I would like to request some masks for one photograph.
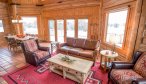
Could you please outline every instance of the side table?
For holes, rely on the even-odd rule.
[[[111,59],[114,59],[114,62],[118,56],[118,53],[114,52],[114,53],[110,50],[102,50],[100,53],[101,56],[100,61],[100,68],[101,66],[104,70],[105,71],[110,67],[111,63]],[[104,61],[103,63],[103,59],[104,57]]]
[[[54,41],[52,42],[51,43],[51,54],[53,54],[53,53],[57,48],[57,43],[59,43]]]

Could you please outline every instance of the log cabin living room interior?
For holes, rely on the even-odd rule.
[[[0,0],[0,84],[146,84],[146,0]]]

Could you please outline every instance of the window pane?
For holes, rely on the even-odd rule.
[[[67,22],[67,37],[74,37],[75,33],[74,28],[75,30],[75,20],[73,19],[68,19]]]
[[[87,38],[88,24],[88,19],[78,19],[78,38]]]
[[[22,17],[23,23],[23,27],[25,35],[26,34],[38,34],[37,23],[37,17]]]
[[[48,22],[49,26],[50,37],[50,41],[55,41],[55,21],[53,20],[49,20],[49,24]]]
[[[58,42],[64,42],[64,20],[57,20],[57,34]]]
[[[107,33],[106,38],[106,42],[114,44],[118,46],[122,47],[123,41],[125,30],[126,21],[127,17],[128,10],[122,10],[124,11],[113,12],[109,13],[108,18]]]
[[[0,20],[0,32],[4,32],[2,20]]]

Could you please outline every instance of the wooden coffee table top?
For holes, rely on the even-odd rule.
[[[49,62],[51,62],[59,65],[73,70],[80,72],[85,74],[88,73],[88,72],[93,64],[93,62],[91,61],[86,60],[75,57],[69,56],[69,58],[74,60],[76,60],[71,63],[69,63],[65,61],[64,61],[60,59],[66,55],[62,54],[58,53],[60,54],[56,54],[58,55],[52,57],[47,60]]]

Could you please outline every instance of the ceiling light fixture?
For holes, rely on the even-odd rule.
[[[22,19],[20,19],[20,17],[17,13],[17,5],[21,5],[19,4],[17,4],[16,1],[15,2],[11,4],[13,10],[12,21],[13,24],[17,24],[22,23]]]

